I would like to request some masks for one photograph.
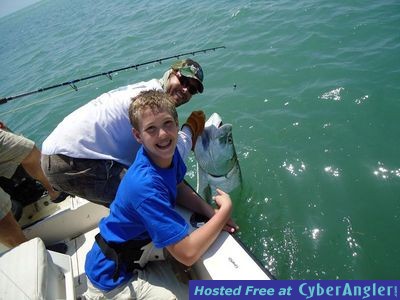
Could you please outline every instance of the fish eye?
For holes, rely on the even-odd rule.
[[[227,138],[227,143],[233,144],[231,143],[233,143],[233,139],[232,135],[228,135]]]
[[[231,134],[226,135],[228,136],[222,136],[218,138],[219,142],[222,144],[233,144],[233,139]]]

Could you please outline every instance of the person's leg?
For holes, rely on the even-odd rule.
[[[10,211],[1,221],[0,219],[0,242],[8,247],[14,247],[19,245],[27,240],[22,231],[19,225]]]
[[[38,150],[36,146],[34,146],[32,150],[28,155],[21,163],[21,164],[27,173],[33,178],[39,181],[48,192],[49,195],[51,200],[55,200],[60,194],[60,192],[59,191],[55,191],[45,175],[41,167],[40,161],[41,155],[40,151]]]
[[[14,247],[19,245],[27,240],[22,231],[20,226],[14,217],[11,211],[11,201],[8,194],[6,193],[0,188],[0,243],[8,247]]]
[[[103,291],[95,287],[86,276],[87,282],[87,289],[80,299],[89,300],[111,299],[115,300],[120,299],[142,299],[137,297],[135,291],[137,287],[137,274],[134,274],[132,280],[127,283],[121,285],[110,291]],[[156,299],[159,300],[161,299]]]
[[[85,159],[74,158],[63,155],[42,155],[42,167],[51,184],[58,189],[68,193],[108,207],[114,199],[120,182],[126,171],[124,166],[116,162],[109,160]]]
[[[133,278],[128,282],[110,291],[103,291],[95,287],[87,277],[87,291],[81,296],[86,300],[113,299],[113,300],[122,299],[135,299],[158,300],[183,300],[188,299],[189,291],[188,286],[177,280],[170,265],[164,261],[158,261],[147,264],[145,270],[138,270],[134,271]]]
[[[138,271],[139,273],[137,281],[138,287],[138,299],[178,299],[180,300],[189,298],[189,286],[179,280],[173,270],[171,264],[167,261],[154,261],[147,264],[144,270]]]

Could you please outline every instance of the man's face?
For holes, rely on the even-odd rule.
[[[192,95],[196,94],[198,90],[198,83],[195,79],[187,77],[181,75],[179,71],[176,72],[172,72],[169,78],[166,92],[170,94],[175,101],[176,108],[177,107],[187,102],[191,99]]]

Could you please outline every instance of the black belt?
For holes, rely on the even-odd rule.
[[[150,239],[142,240],[132,240],[122,243],[107,243],[101,235],[102,234],[98,233],[95,238],[96,241],[104,255],[109,259],[114,261],[116,265],[115,270],[113,274],[113,280],[116,281],[119,276],[122,263],[125,264],[127,271],[131,272],[135,269],[142,269],[142,267],[134,261],[138,261],[143,253],[143,250],[140,249],[152,241]]]

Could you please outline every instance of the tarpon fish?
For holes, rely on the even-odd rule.
[[[194,154],[197,161],[197,193],[210,203],[213,195],[215,195],[215,189],[219,188],[228,193],[242,187],[242,176],[232,136],[232,124],[223,124],[221,117],[217,113],[213,113],[207,121],[202,135],[197,138],[194,150]]]

